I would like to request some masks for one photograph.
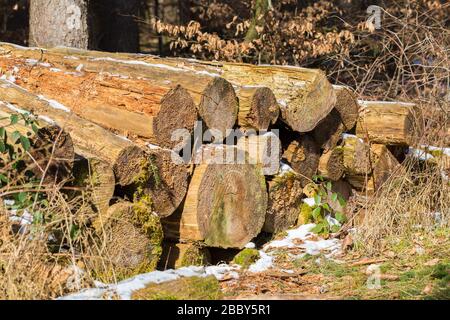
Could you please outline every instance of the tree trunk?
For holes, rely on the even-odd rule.
[[[150,142],[170,149],[180,142],[172,139],[172,134],[178,129],[185,129],[192,134],[197,118],[197,113],[195,105],[189,93],[179,86],[168,85],[166,80],[157,81],[123,78],[109,74],[98,74],[89,72],[71,72],[79,65],[83,66],[85,71],[90,67],[100,70],[105,63],[99,63],[76,60],[64,59],[45,59],[58,67],[56,71],[43,64],[36,63],[31,69],[24,57],[35,57],[36,52],[32,50],[24,50],[14,52],[21,59],[0,59],[0,66],[11,70],[15,67],[19,67],[19,79],[16,83],[37,94],[41,94],[48,98],[54,99],[70,108],[76,114],[100,125],[105,128],[113,130],[125,136],[146,138]],[[74,69],[67,69],[71,74],[62,71],[67,64],[72,64]]]
[[[291,166],[294,171],[300,175],[300,179],[303,187],[304,186],[309,183],[313,177],[317,172],[320,156],[320,149],[317,145],[313,138],[309,135],[302,135],[297,138],[290,143],[286,149],[283,154],[283,159]]]
[[[340,147],[336,147],[328,152],[323,153],[319,160],[318,171],[319,175],[320,175],[333,181],[338,181],[342,177],[344,173],[343,154],[343,149]]]
[[[120,202],[110,207],[106,213],[100,214],[93,224],[100,241],[101,254],[99,256],[102,258],[88,258],[91,270],[95,271],[96,278],[107,282],[117,281],[142,273],[153,271],[156,267],[162,251],[161,244],[163,238],[161,225],[159,219],[151,214],[146,208],[126,202]]]
[[[84,0],[30,0],[30,27],[29,42],[31,46],[47,47],[51,47],[60,45],[87,49],[89,44],[88,7],[88,1]]]
[[[275,177],[268,183],[269,187],[268,196],[269,194],[268,208],[264,225],[263,230],[270,233],[278,233],[286,230],[295,224],[299,216],[300,211],[300,207],[302,200],[303,189],[298,176],[293,173],[286,173]]]
[[[74,147],[71,137],[63,130],[59,127],[45,122],[42,122],[43,126],[39,128],[37,132],[33,134],[32,128],[21,124],[22,121],[14,125],[10,125],[10,116],[18,113],[9,107],[0,100],[0,127],[4,128],[7,136],[10,137],[15,130],[24,136],[28,137],[31,133],[30,142],[29,158],[24,159],[28,168],[39,179],[43,179],[43,184],[56,184],[68,179],[71,174],[74,162]]]
[[[375,143],[390,145],[415,145],[413,140],[416,135],[416,131],[421,129],[421,114],[420,110],[415,104],[399,102],[378,102],[360,101],[361,108],[360,115],[357,125],[356,134],[363,139]]]
[[[172,239],[203,241],[207,246],[225,248],[242,248],[261,231],[264,222],[267,205],[267,194],[264,177],[259,166],[248,164],[200,164],[195,168],[181,214],[175,214],[163,221],[165,228],[165,237]],[[234,146],[229,148],[234,150]]]
[[[244,129],[267,130],[271,124],[275,124],[279,115],[279,106],[273,93],[268,87],[241,87],[236,91],[239,101],[238,126]]]
[[[129,185],[142,175],[143,169],[147,164],[147,160],[144,151],[126,139],[117,136],[88,121],[81,118],[70,112],[60,110],[64,106],[37,97],[20,87],[0,79],[0,86],[3,88],[0,91],[0,100],[17,106],[36,115],[43,117],[49,121],[55,123],[65,130],[71,136],[74,145],[90,151],[94,155],[112,165],[116,179],[116,183],[123,185]]]

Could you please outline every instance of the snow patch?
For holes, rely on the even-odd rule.
[[[68,108],[62,104],[54,100],[50,99],[48,99],[42,95],[38,95],[38,98],[49,103],[49,104],[52,108],[64,111],[69,113],[71,112],[69,108]]]
[[[183,267],[175,270],[155,271],[149,273],[141,274],[114,284],[105,284],[98,282],[96,284],[98,288],[87,289],[83,290],[78,293],[59,298],[61,300],[96,300],[106,298],[104,297],[111,298],[116,295],[125,300],[130,300],[133,292],[145,288],[148,284],[155,283],[160,283],[175,280],[184,277],[194,277],[192,276],[205,277],[211,275],[215,276],[218,280],[228,277],[236,277],[238,268],[226,265],[225,263],[217,266],[199,267],[200,266]]]

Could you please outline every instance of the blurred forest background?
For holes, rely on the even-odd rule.
[[[180,56],[212,60],[240,61],[254,63],[286,64],[320,68],[327,71],[329,77],[335,82],[351,86],[360,94],[384,99],[405,95],[409,97],[448,97],[449,29],[450,3],[444,0],[423,0],[373,1],[344,0],[328,1],[268,0],[132,0],[126,3],[135,3],[134,8],[127,12],[101,10],[113,21],[125,16],[131,17],[139,29],[139,47],[137,51],[165,56]],[[0,40],[24,45],[28,45],[29,0],[0,0]],[[378,5],[381,9],[381,28],[377,28],[366,9],[371,5]],[[105,46],[91,49],[114,51]],[[102,3],[97,0],[90,3]]]

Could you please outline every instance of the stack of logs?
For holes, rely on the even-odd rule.
[[[28,112],[38,117],[41,129],[32,143],[34,172],[47,183],[66,183],[90,190],[89,199],[97,216],[91,225],[100,230],[112,230],[108,241],[113,260],[125,277],[132,272],[142,272],[154,269],[159,259],[164,267],[208,262],[208,248],[242,248],[262,232],[276,233],[284,230],[296,223],[305,186],[318,174],[330,180],[347,198],[352,191],[368,193],[375,192],[398,167],[404,147],[413,144],[413,135],[420,120],[420,112],[414,104],[397,102],[377,102],[359,101],[350,88],[330,84],[323,71],[285,66],[256,66],[244,64],[208,62],[141,55],[105,53],[58,47],[52,49],[24,48],[4,43],[0,45],[0,119],[16,112]],[[220,150],[238,149],[242,139],[235,146],[211,144],[203,146],[201,161],[186,163],[181,160],[179,151],[187,146],[171,137],[178,128],[192,136],[199,119],[204,128],[215,129],[216,134],[226,137],[233,128],[245,133],[279,129],[281,151],[275,165],[242,163],[219,164],[210,159],[221,155]],[[266,135],[250,136],[244,142],[257,145],[260,150],[267,147]],[[280,161],[290,166],[294,173],[286,175]],[[50,155],[42,151],[46,144],[52,146]],[[18,130],[18,124],[6,130]],[[260,158],[251,152],[245,156]],[[163,233],[164,241],[160,251]]]

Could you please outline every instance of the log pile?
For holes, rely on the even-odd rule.
[[[73,186],[84,188],[96,214],[92,228],[108,237],[105,251],[110,255],[120,277],[153,269],[158,263],[164,267],[209,262],[208,248],[241,249],[262,232],[275,233],[283,231],[298,222],[303,197],[309,197],[307,189],[317,175],[331,182],[334,189],[344,189],[346,199],[354,192],[374,193],[400,166],[400,156],[390,152],[411,145],[421,119],[420,110],[412,103],[359,101],[351,88],[332,85],[322,71],[293,67],[219,63],[129,54],[116,54],[65,48],[44,49],[26,48],[0,43],[0,119],[18,111],[32,114],[39,118],[40,128],[30,153],[39,161],[48,161],[48,145],[56,145],[45,184],[64,181]],[[198,149],[198,132],[203,145]],[[179,129],[187,139],[180,140]],[[7,127],[9,131],[26,129]],[[40,179],[43,174],[36,169],[36,174]]]

